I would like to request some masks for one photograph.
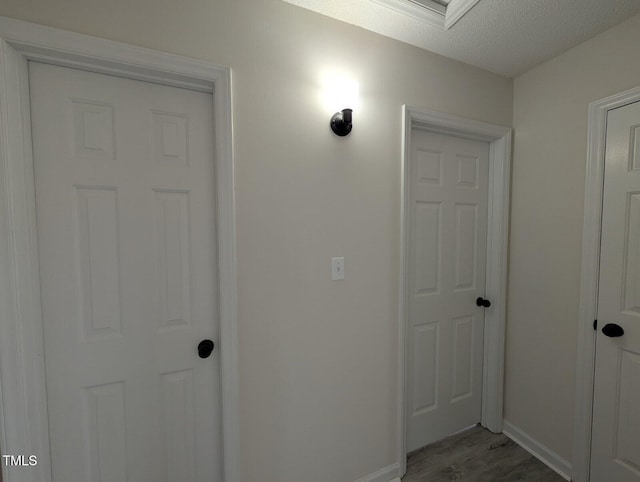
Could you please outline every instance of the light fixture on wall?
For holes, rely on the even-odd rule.
[[[332,131],[338,136],[345,137],[352,131],[353,125],[353,110],[357,108],[359,97],[359,83],[342,75],[331,73],[324,76],[324,103],[330,112],[335,112],[330,119],[330,126]]]
[[[352,128],[352,109],[346,108],[339,112],[335,113],[331,118],[330,122],[330,126],[332,130],[336,135],[341,136],[346,136],[351,132]]]

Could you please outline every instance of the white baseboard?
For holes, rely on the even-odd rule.
[[[355,482],[400,482],[400,465],[397,463],[395,463],[379,470],[369,475],[359,479]]]
[[[503,424],[503,433],[516,443],[541,461],[569,482],[571,479],[572,466],[570,462],[539,442],[511,423],[504,419]]]

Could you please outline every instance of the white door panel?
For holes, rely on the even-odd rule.
[[[412,210],[410,217],[409,331],[407,450],[412,451],[480,421],[481,409],[484,309],[476,306],[476,298],[484,296],[487,223],[488,143],[425,132],[415,129],[412,133],[410,204]]]
[[[219,369],[216,351],[208,359],[199,359],[196,348],[201,339],[217,340],[215,214],[212,102],[210,94],[31,62],[29,67],[32,110],[37,220],[53,482],[188,482],[221,480],[221,442],[219,412]]]
[[[640,482],[640,102],[609,111],[607,127],[600,269],[598,305],[598,329],[596,345],[596,370],[595,377],[591,481]],[[601,330],[607,324],[617,324],[625,331],[622,337],[607,337]]]

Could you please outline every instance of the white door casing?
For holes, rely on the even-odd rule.
[[[406,423],[408,331],[409,291],[408,284],[410,241],[409,224],[410,204],[409,195],[411,152],[411,132],[416,127],[433,132],[489,142],[489,178],[485,294],[492,302],[491,309],[485,312],[481,424],[494,432],[502,432],[505,318],[506,310],[507,243],[508,235],[510,166],[512,129],[505,127],[446,114],[403,106],[403,125],[401,195],[401,228],[399,288],[399,337],[397,443],[397,456],[401,474],[406,472]]]
[[[485,296],[485,285],[489,146],[488,142],[461,138],[414,129],[412,135],[409,195],[411,206],[409,222],[410,237],[408,362],[407,373],[407,451],[413,451],[481,421],[484,308],[476,305],[476,298]]]
[[[51,480],[44,380],[42,329],[40,318],[39,274],[36,238],[36,224],[29,108],[28,61],[32,60],[72,67],[205,92],[213,93],[214,131],[209,134],[214,139],[216,234],[218,292],[213,294],[219,301],[217,312],[220,323],[220,342],[216,349],[221,362],[222,420],[224,455],[224,481],[235,481],[239,478],[237,400],[235,251],[233,195],[233,168],[231,135],[230,70],[203,62],[96,38],[0,17],[0,229],[3,234],[0,238],[0,350],[0,444],[6,454],[38,454],[38,466],[27,471],[23,468],[3,467],[4,482]]]
[[[608,112],[607,123],[601,245],[596,346],[596,353],[591,461],[591,481],[615,480],[621,482],[640,482],[640,101]],[[606,325],[611,328],[615,323],[625,331],[622,337],[605,337]]]
[[[219,366],[217,352],[205,360],[199,358],[195,349],[203,338],[218,341],[214,215],[215,210],[211,94],[32,62],[29,68],[38,237],[49,427],[54,482],[113,480],[188,482],[221,480],[221,441],[219,407]]]

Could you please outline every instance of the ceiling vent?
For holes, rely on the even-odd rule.
[[[368,0],[391,9],[395,11],[431,25],[445,30],[449,29],[481,0]]]

